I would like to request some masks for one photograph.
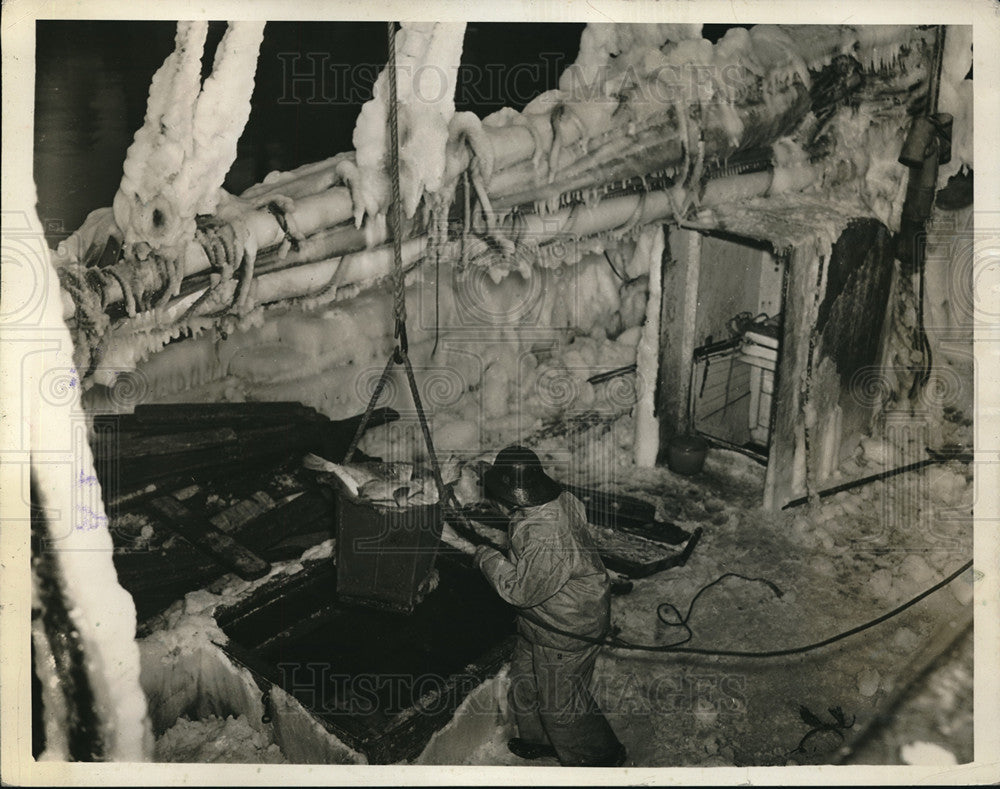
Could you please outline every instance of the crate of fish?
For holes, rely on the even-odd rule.
[[[387,464],[359,464],[333,467],[330,463],[327,469],[335,472],[329,477],[337,494],[335,559],[337,596],[340,601],[410,613],[435,585],[435,564],[442,528],[442,509],[432,485],[421,479],[401,478],[398,469],[389,469]]]

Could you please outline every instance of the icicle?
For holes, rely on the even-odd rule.
[[[265,23],[231,22],[217,49],[212,74],[200,84],[201,55],[207,34],[207,23],[178,23],[175,50],[153,76],[144,126],[138,131],[126,157],[121,185],[114,199],[115,222],[124,232],[124,243],[130,249],[142,244],[173,258],[195,234],[195,214],[212,214],[217,207],[222,183],[235,158],[237,141],[249,116],[256,62]]]
[[[352,196],[356,189],[355,216],[371,211],[374,205],[383,206],[387,198],[388,100],[395,98],[399,101],[401,132],[400,162],[401,170],[401,190],[406,216],[412,217],[425,188],[432,193],[441,188],[444,176],[450,122],[454,115],[454,92],[465,27],[465,23],[427,23],[405,22],[396,38],[397,53],[398,97],[388,97],[388,77],[383,69],[373,89],[373,98],[363,106],[354,131],[353,139],[356,150],[357,182],[352,184]]]

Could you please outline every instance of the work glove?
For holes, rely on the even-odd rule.
[[[470,541],[458,535],[447,521],[442,527],[441,540],[446,544],[462,552],[470,555],[476,553],[476,546]]]

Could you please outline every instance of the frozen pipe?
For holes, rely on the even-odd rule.
[[[557,236],[576,238],[642,225],[671,216],[674,209],[670,194],[664,191],[656,191],[607,199],[594,206],[577,204],[549,214],[534,214],[520,215],[517,219],[519,241],[529,239],[540,243],[551,240]],[[505,227],[514,225],[514,219],[505,220]]]
[[[622,134],[589,149],[586,153],[578,151],[573,155],[574,149],[562,149],[558,167],[554,169],[552,181],[539,183],[539,174],[531,161],[521,162],[515,166],[496,172],[490,184],[489,193],[494,206],[503,208],[545,200],[571,191],[599,187],[603,184],[680,164],[683,159],[683,145],[678,135],[676,123],[665,122],[652,134],[629,135],[622,129]]]
[[[321,229],[335,226],[351,219],[353,215],[353,204],[348,188],[335,188],[295,200],[294,221],[296,226],[303,235],[309,235]]]
[[[605,199],[591,207],[579,204],[548,214],[522,214],[515,219],[508,217],[503,224],[506,230],[516,229],[518,239],[543,243],[562,235],[581,237],[647,223],[669,217],[674,213],[673,203],[666,192],[658,191]],[[306,286],[290,298],[314,291],[320,283],[329,281],[345,252],[353,259],[353,252],[363,247],[382,243],[388,238],[384,226],[370,224],[358,231],[352,224],[343,224],[307,237],[297,252],[290,252],[284,260],[262,255],[255,280],[273,282],[275,277],[300,280]],[[772,173],[765,172],[724,178],[709,182],[701,202],[703,206],[724,202],[732,202],[766,193],[772,181]],[[296,220],[304,219],[320,227],[339,211],[351,209],[350,194],[326,195],[315,195],[296,202]],[[250,232],[273,247],[285,238],[273,215],[265,211],[255,211],[245,216]],[[202,273],[211,267],[201,247],[197,244],[185,260],[185,276]],[[110,280],[104,298],[106,306],[122,299],[121,290],[116,280]],[[72,319],[76,307],[68,294],[63,294],[63,319]],[[277,299],[267,297],[258,284],[258,303],[268,303]],[[338,279],[338,285],[353,284],[346,271]],[[307,272],[295,277],[290,272],[303,267]],[[306,261],[321,256],[321,260]]]
[[[552,112],[527,112],[519,113],[517,122],[499,126],[483,125],[484,136],[492,148],[496,173],[523,164],[522,169],[533,175],[532,158],[536,156],[536,135],[531,131],[543,131],[539,138],[551,133]],[[252,187],[243,193],[243,197],[255,199],[270,195],[305,194],[327,188],[337,181],[336,170],[339,164],[353,156],[349,153],[335,156],[320,162],[308,164],[289,172],[272,174],[261,184]],[[614,114],[586,123],[563,123],[560,127],[561,162],[570,163],[588,155],[584,150],[572,155],[586,126],[592,140],[604,137],[620,139],[608,125]],[[824,60],[842,44],[842,34],[838,31],[810,43],[812,57],[806,56],[812,65]],[[573,114],[585,113],[593,104],[565,92],[553,91],[547,94],[553,109],[567,106]],[[801,96],[798,88],[793,87],[770,99],[766,112],[784,112],[783,101],[791,98],[795,103]],[[764,118],[752,117],[742,123],[751,135],[760,125]],[[464,170],[470,160],[468,149],[463,147],[459,153]],[[715,108],[709,103],[702,111],[712,112]],[[354,213],[348,213],[340,221],[347,221]]]
[[[702,204],[707,205],[727,203],[735,203],[763,195],[767,192],[772,182],[773,174],[772,170],[756,173],[741,175],[729,176],[711,180],[706,184],[702,197]]]
[[[664,135],[676,135],[678,127],[675,107],[668,107],[656,119],[644,121],[643,127],[628,134],[605,130],[593,137],[586,151],[575,146],[584,130],[571,123],[563,133],[557,170],[574,181],[569,185],[561,183],[545,187],[545,194],[540,194],[537,184],[524,190],[523,183],[533,184],[538,176],[532,158],[536,156],[536,141],[528,125],[549,125],[551,115],[521,116],[525,122],[498,127],[483,126],[484,135],[493,153],[495,175],[488,190],[491,197],[504,203],[529,202],[543,198],[554,189],[578,189],[581,178],[604,166],[604,158],[614,167],[615,160],[640,154],[645,148],[663,143]],[[320,191],[349,197],[349,189],[330,185],[338,180],[335,169],[351,155],[339,154],[322,162],[309,164],[249,188],[241,197],[258,202],[281,195],[292,196]],[[793,86],[772,99],[767,107],[750,106],[736,110],[742,115],[745,129],[743,144],[758,142],[761,136],[770,134],[772,127],[785,125],[791,116],[795,121],[808,107],[808,94],[799,86]],[[466,146],[456,151],[461,160],[458,168],[453,162],[448,169],[466,170],[471,157]],[[728,136],[720,132],[718,136],[719,154],[729,153]],[[344,212],[342,206],[336,221],[345,222],[353,218],[353,208]],[[680,161],[680,153],[672,150],[671,154]],[[631,143],[632,151],[628,151],[630,137],[634,137]]]
[[[674,165],[683,159],[683,148],[676,131],[676,112],[671,108],[657,122],[649,122],[633,136],[605,135],[605,141],[587,153],[581,152],[561,170],[559,179],[547,185],[537,184],[537,176],[529,162],[518,169],[516,181],[532,185],[502,196],[499,187],[516,189],[516,184],[507,185],[502,171],[495,175],[496,186],[489,190],[494,207],[502,209],[546,199],[577,189],[598,188],[601,184]],[[345,187],[333,187],[321,192],[297,199],[291,216],[297,234],[307,237],[322,229],[336,226],[350,221],[355,211],[350,191]],[[778,135],[792,120],[797,120],[809,107],[808,93],[799,85],[777,96],[767,108],[749,107],[740,111],[745,120],[744,144],[752,143],[762,137]],[[524,125],[484,129],[500,166],[508,157],[513,161],[520,161],[534,154],[534,138]],[[251,237],[261,249],[277,245],[284,239],[284,233],[276,217],[264,208],[242,215]],[[200,245],[189,244],[182,271],[184,277],[206,271],[211,265]],[[730,152],[731,146],[724,131],[709,124],[704,133],[707,155],[720,155]],[[124,299],[118,280],[111,278],[102,296],[105,308]],[[64,301],[64,318],[70,318],[76,310],[70,299]],[[275,186],[275,196],[291,183],[281,180]],[[464,162],[470,156],[466,145],[458,153]],[[315,177],[323,169],[309,171],[304,177]],[[263,200],[262,195],[255,195],[255,203]],[[327,163],[333,167],[336,156]]]
[[[342,162],[354,160],[354,151],[337,154],[324,160],[308,163],[289,171],[274,171],[268,174],[262,182],[252,185],[240,194],[240,198],[259,204],[280,195],[293,198],[314,194],[327,190],[338,183],[340,179],[337,169]]]
[[[353,210],[349,190],[339,189],[305,197],[295,202],[294,220],[296,228],[302,235],[309,236],[320,230],[340,224],[340,216],[346,212],[349,218]],[[277,247],[285,238],[285,234],[276,217],[267,208],[247,212],[240,217],[246,226],[247,232],[259,248]],[[182,261],[182,276],[187,277],[207,271],[211,268],[211,263],[201,245],[191,242]],[[116,278],[109,278],[102,294],[102,304],[106,308],[125,299],[120,284]],[[76,307],[68,296],[63,297],[63,320],[74,317]],[[135,264],[123,262],[115,265],[128,277],[127,269]]]
[[[630,134],[621,134],[603,124],[561,124],[559,136],[559,182],[539,185],[532,158],[541,153],[535,150],[552,123],[551,112],[521,113],[512,124],[483,127],[484,144],[491,147],[496,175],[488,192],[498,209],[553,198],[554,194],[579,189],[596,189],[617,175],[625,176],[658,171],[670,166],[678,151],[676,135],[649,135],[650,128],[668,126],[676,117],[676,110],[669,106],[655,122],[645,118],[639,129],[629,128]],[[308,236],[317,231],[351,221],[354,209],[349,188],[333,185],[339,181],[338,166],[354,156],[349,152],[284,173],[271,174],[270,180],[249,189],[243,195],[257,203],[282,195],[297,200],[293,219],[300,236]],[[723,157],[736,149],[761,144],[783,132],[809,108],[809,94],[801,85],[793,85],[758,105],[736,108],[743,131],[737,144],[725,120],[711,104],[703,106],[705,155]],[[281,242],[283,235],[277,221],[267,211],[256,211],[245,217],[260,250]],[[210,266],[204,253],[193,252],[182,265],[183,276],[204,271]],[[554,107],[566,106],[576,113],[587,109],[587,104],[560,92],[552,97]],[[106,307],[122,299],[121,287],[111,279],[103,295]],[[470,151],[464,144],[454,152],[463,170],[469,165]],[[585,133],[591,136],[587,151],[576,144]],[[65,300],[65,317],[70,318],[75,310],[70,299]],[[534,186],[526,190],[517,187],[526,177]]]
[[[487,191],[495,208],[502,209],[547,199],[569,191],[596,188],[605,183],[678,164],[683,158],[683,147],[678,135],[677,111],[670,106],[654,120],[647,120],[642,127],[629,134],[606,133],[595,139],[587,151],[567,147],[578,140],[584,130],[571,126],[562,148],[556,180],[548,184],[539,184],[532,158],[535,154],[535,139],[525,125],[483,127],[484,135],[493,152],[495,173]],[[321,189],[319,193],[295,200],[294,221],[301,234],[308,236],[318,230],[351,221],[354,210],[349,188],[336,186],[329,187],[331,172],[346,158],[339,155],[326,160],[322,167],[307,165],[294,172],[302,174],[292,179],[275,179],[271,190],[253,186],[242,196],[259,202],[291,192]],[[739,110],[747,128],[744,143],[756,143],[760,138],[777,135],[790,123],[799,119],[809,106],[808,93],[800,86],[794,86],[774,98],[766,108],[751,106]],[[706,156],[730,154],[732,146],[727,135],[710,122],[705,132]],[[467,169],[470,158],[469,147],[463,146],[454,154],[460,157],[459,170]],[[529,118],[526,123],[549,122],[547,116]]]
[[[345,161],[353,160],[353,151],[348,154],[339,154],[322,161],[304,165],[294,170],[268,177],[261,183],[250,187],[241,194],[241,198],[261,202],[280,196],[295,197],[320,193],[334,193],[351,199],[348,187],[336,186],[341,177],[336,170]],[[495,168],[502,169],[531,159],[535,152],[535,142],[530,131],[524,125],[510,125],[502,127],[483,127],[486,139],[493,148]],[[459,171],[466,170],[471,159],[468,148],[464,147],[456,154],[461,157]],[[353,220],[353,205],[339,221]]]
[[[539,185],[530,164],[520,164],[513,173],[497,172],[489,189],[492,204],[499,209],[552,198],[570,191],[599,188],[603,184],[676,166],[685,160],[682,129],[684,124],[678,122],[678,113],[670,107],[640,129],[617,129],[591,141],[587,150],[578,152],[569,163],[560,160],[560,166],[549,184]],[[767,143],[790,131],[809,111],[811,103],[808,91],[801,85],[794,86],[772,97],[768,105],[740,107],[736,110],[744,130],[737,145],[732,142],[722,117],[709,114],[700,127],[705,159],[723,159],[739,150]]]
[[[579,205],[546,216],[530,215],[518,219],[519,225],[515,230],[518,239],[542,244],[564,236],[581,237],[662,220],[672,215],[673,203],[666,192],[653,192],[642,195],[631,195],[605,200],[600,205],[589,208]],[[255,280],[255,302],[267,303],[317,294],[333,287],[344,287],[378,279],[391,273],[392,251],[390,246],[385,246],[322,261],[301,264],[259,275]],[[406,268],[416,265],[423,256],[427,241],[426,237],[407,239],[403,246],[403,261]]]
[[[624,143],[613,141],[602,146],[601,160],[613,157],[609,162],[579,163],[566,169],[574,178],[545,186],[538,186],[497,201],[496,207],[501,209],[587,187],[596,188],[600,183],[629,176],[642,169],[636,163],[644,160],[649,168],[661,167],[682,157],[681,145],[675,134],[657,142],[644,133],[639,139]],[[325,191],[296,200],[293,217],[296,232],[301,236],[310,236],[326,228],[333,228],[350,221],[354,209],[349,189],[335,187]],[[662,193],[647,193],[651,203],[661,203],[658,207],[644,206],[640,217],[634,218],[631,211],[609,227],[603,221],[593,221],[593,208],[586,208],[575,217],[572,226],[560,228],[565,232],[580,236],[611,230],[626,224],[640,224],[669,215],[669,199]],[[249,212],[242,217],[248,232],[260,248],[274,247],[284,240],[284,233],[275,216],[264,208]],[[764,193],[773,181],[770,174],[759,174],[758,179],[739,182],[723,179],[728,182],[706,193],[703,203],[712,203],[725,198],[725,187],[737,186],[749,194]],[[183,265],[183,277],[207,271],[211,265],[201,245],[190,243]],[[790,115],[794,117],[806,94],[801,90],[789,92],[784,110],[776,113],[767,126],[777,132]],[[102,297],[105,308],[124,299],[120,284],[113,278],[108,281]],[[63,310],[66,320],[73,316],[76,308],[71,299],[64,297]],[[367,244],[377,244],[385,238],[376,225]],[[613,215],[616,207],[608,204],[614,201],[603,201],[596,209]],[[326,245],[321,251],[332,258],[339,250],[335,245]],[[550,226],[553,215],[546,215],[544,223],[547,230]],[[759,114],[761,110],[751,109],[747,115]],[[764,175],[768,177],[768,186],[763,185]],[[530,133],[519,127],[530,139]],[[720,138],[706,133],[707,138]],[[460,155],[468,156],[467,148]],[[505,150],[510,155],[514,147]],[[352,249],[348,244],[342,251]]]
[[[297,249],[288,252],[282,257],[277,250],[273,250],[258,257],[255,269],[256,274],[262,274],[269,271],[304,263],[337,257],[381,245],[388,240],[388,231],[385,222],[372,222],[358,229],[351,223],[320,231],[299,242]]]
[[[358,285],[383,278],[392,273],[393,255],[391,246],[384,246],[374,249],[319,261],[301,264],[259,275],[254,281],[254,300],[261,305],[296,298],[308,298],[329,292],[336,288]],[[427,239],[421,237],[405,241],[402,249],[404,270],[413,267],[423,256]],[[202,289],[172,303],[169,310],[176,320],[206,291]],[[206,304],[195,310],[195,315],[217,310],[219,305]]]
[[[260,204],[281,196],[296,199],[295,219],[303,230],[307,224],[298,216],[299,201],[306,196],[322,195],[331,198],[335,212],[330,216],[330,225],[353,221],[353,206],[349,187],[336,185],[342,180],[337,170],[342,163],[353,159],[353,152],[349,155],[339,154],[321,162],[308,164],[280,175],[289,177],[275,177],[247,189],[240,197]],[[506,168],[521,162],[529,162],[535,151],[534,139],[526,127],[517,125],[502,127],[483,127],[485,137],[493,149],[495,168]],[[468,148],[464,147],[456,152],[460,162],[449,163],[449,168],[461,172],[468,168],[471,158]]]
[[[309,193],[308,197],[295,199],[294,220],[302,234],[307,235],[322,228],[353,221],[354,210],[350,190],[343,186],[330,186],[332,172],[345,159],[333,157],[325,161],[321,169],[309,164],[298,170],[309,169],[295,178],[275,180],[273,185],[263,184],[252,187],[242,194],[241,198],[260,203],[277,197]],[[547,195],[553,188],[533,186],[524,191],[522,184],[535,182],[536,173],[531,163],[535,145],[532,135],[525,126],[513,125],[499,128],[483,127],[486,137],[494,151],[495,168],[500,169],[495,178],[499,188],[491,186],[487,191],[491,196],[517,189],[530,196],[523,202],[532,202],[542,190]],[[471,158],[467,146],[456,152],[461,159],[459,171],[467,169]],[[566,155],[566,165],[576,162],[580,157]],[[321,216],[324,223],[317,223],[316,216]],[[453,162],[449,169],[456,169]],[[504,170],[516,164],[520,166]]]
[[[595,207],[576,206],[548,215],[528,215],[518,218],[517,236],[521,240],[530,239],[536,243],[543,243],[561,235],[581,237],[647,223],[668,217],[674,211],[670,198],[664,191],[607,199]],[[334,287],[343,287],[390,274],[391,248],[386,245],[374,249],[307,263],[296,263],[255,276],[254,300],[258,303],[266,303],[301,296]],[[423,236],[404,241],[404,264],[408,266],[417,263],[428,240]],[[193,296],[187,295],[171,303],[168,314],[177,317],[205,291],[203,287]],[[73,318],[75,307],[66,294],[63,305],[63,319]],[[513,228],[513,220],[507,219],[507,229]],[[356,243],[355,235],[349,233],[352,243]],[[348,265],[339,270],[342,261]]]

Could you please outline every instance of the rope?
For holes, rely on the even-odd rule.
[[[83,377],[88,376],[97,365],[100,354],[100,344],[111,327],[111,321],[105,311],[104,298],[107,282],[107,274],[102,270],[94,268],[84,268],[80,263],[58,269],[58,275],[61,287],[72,297],[75,307],[74,319],[78,342],[74,356],[78,367],[85,371]]]
[[[389,116],[390,135],[391,203],[389,214],[393,246],[394,265],[393,269],[394,291],[394,311],[395,321],[394,338],[399,340],[401,351],[405,354],[408,348],[405,324],[406,320],[405,285],[402,262],[402,209],[400,193],[398,109],[396,62],[396,22],[387,22],[388,42]]]
[[[275,219],[284,235],[284,243],[287,243],[293,251],[298,251],[300,247],[298,239],[291,231],[285,211],[276,201],[271,201],[266,206],[268,211]]]
[[[349,463],[353,456],[356,450],[361,437],[366,429],[377,402],[386,384],[391,373],[392,369],[396,362],[395,354],[391,354],[389,359],[377,384],[373,392],[368,405],[349,446],[344,458],[344,463]]]
[[[408,354],[406,327],[406,311],[403,267],[401,249],[401,201],[399,185],[397,96],[395,70],[395,22],[388,22],[390,102],[389,122],[391,139],[390,164],[392,175],[392,203],[389,214],[394,226],[392,230],[394,258],[393,263],[395,336],[399,343],[387,362],[345,456],[344,463],[350,462],[395,364],[403,364],[431,464],[432,473],[446,519],[459,524],[474,541],[479,538],[468,518],[462,513],[453,489],[444,483],[430,430],[422,404],[416,379]]]
[[[442,505],[447,508],[449,499],[454,499],[454,492],[444,484],[430,431],[422,405],[416,380],[408,355],[404,352],[402,356],[402,362],[404,366],[428,453],[431,462],[432,472]],[[463,516],[457,512],[451,513],[461,519]],[[466,520],[462,525],[468,525],[471,530],[471,525]]]
[[[248,300],[253,277],[256,249],[251,250],[244,248],[240,259],[236,259],[237,229],[232,225],[217,226],[207,225],[197,229],[195,239],[202,247],[210,263],[212,275],[217,277],[217,281],[211,282],[196,300],[186,309],[179,322],[199,317],[198,312],[207,304],[217,307],[223,306],[219,297],[238,269],[243,270],[237,286],[229,300],[229,308],[241,314]],[[217,312],[200,316],[212,318]]]
[[[609,265],[616,276],[622,283],[626,283],[625,276],[619,273],[606,249],[603,253]]]
[[[116,267],[112,266],[104,270],[107,274],[117,281],[122,291],[125,303],[127,316],[134,317],[137,313],[135,295],[127,277],[122,274]]]
[[[163,307],[169,302],[171,298],[179,292],[180,281],[184,278],[181,269],[181,262],[177,259],[167,260],[158,255],[153,255],[151,259],[155,261],[158,283],[166,283],[157,299],[152,304],[156,307]],[[149,302],[146,291],[142,291],[141,296],[145,302]]]

